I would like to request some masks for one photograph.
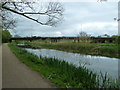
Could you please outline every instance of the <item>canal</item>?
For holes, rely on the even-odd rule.
[[[24,49],[28,51],[28,52],[38,56],[38,57],[43,56],[41,57],[55,58],[59,60],[63,60],[69,63],[73,64],[77,67],[79,66],[83,66],[92,71],[98,74],[100,74],[100,72],[103,74],[107,73],[109,77],[111,77],[115,79],[116,78],[118,78],[118,60],[120,59],[115,58],[111,58],[107,57],[99,56],[83,55],[75,53],[71,53],[57,50],[49,49],[36,49],[26,48]]]

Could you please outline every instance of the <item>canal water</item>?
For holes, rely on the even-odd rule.
[[[31,49],[26,48],[24,49],[28,51],[28,52],[38,56],[38,57],[43,56],[41,57],[55,58],[60,60],[64,60],[65,61],[73,64],[78,67],[79,66],[84,66],[88,69],[96,73],[100,74],[100,72],[103,74],[108,73],[109,77],[111,77],[115,79],[116,78],[118,78],[118,60],[120,60],[120,59],[114,58],[105,57],[101,56],[95,56],[87,55],[83,55],[75,53],[71,53],[57,50],[49,49]]]

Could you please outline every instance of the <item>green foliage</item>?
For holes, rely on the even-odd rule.
[[[38,72],[43,75],[52,82],[56,84],[58,87],[65,88],[81,88],[85,89],[92,88],[118,88],[118,82],[117,82],[113,80],[113,82],[109,77],[108,79],[106,74],[104,75],[99,76],[95,73],[94,73],[91,71],[90,71],[84,67],[75,67],[75,66],[64,61],[62,61],[52,58],[48,58],[44,57],[46,58],[41,57],[39,58],[36,56],[29,53],[23,49],[19,48],[13,44],[9,44],[9,46],[15,55],[24,63],[30,67],[34,70]],[[101,80],[102,82],[102,83],[100,82]]]
[[[10,41],[9,40],[12,36],[8,30],[2,30],[2,43],[6,43]]]
[[[52,58],[42,58],[40,59],[45,59],[45,61],[44,61],[46,65],[50,67],[55,68],[58,70],[56,74],[56,72],[53,73],[57,75],[58,72],[58,75],[59,73],[58,78],[60,78],[63,83],[64,87],[68,87],[77,88],[75,87],[80,88],[93,88],[97,87],[95,88],[99,87],[97,85],[97,80],[96,82],[97,75],[93,73],[82,67],[75,67],[74,65],[70,64],[68,64],[68,63],[64,61],[60,61]],[[54,76],[55,75],[51,75],[52,79]]]
[[[101,43],[103,44],[99,43],[81,43],[65,42],[50,43],[46,43],[42,41],[35,41],[31,42],[27,42],[26,44],[36,47],[51,49],[55,49],[69,52],[84,54],[93,55],[98,55],[112,57],[120,58],[120,55],[119,57],[118,53],[120,50],[120,44],[106,43]]]
[[[120,36],[117,36],[115,42],[115,43],[120,44]]]

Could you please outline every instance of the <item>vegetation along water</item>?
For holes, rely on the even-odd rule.
[[[69,41],[62,42],[52,43],[48,41],[34,41],[30,42],[24,42],[27,44],[33,47],[41,48],[52,49],[60,50],[70,52],[83,54],[92,55],[105,56],[109,57],[113,57],[120,58],[119,51],[120,53],[120,44],[116,43],[79,43],[67,42]]]
[[[24,50],[18,47],[14,44],[9,44],[9,46],[14,54],[19,58],[21,62],[25,63],[26,65],[30,67],[34,70],[38,72],[48,79],[52,82],[56,84],[58,87],[71,88],[86,88],[84,89],[91,88],[97,88],[101,87],[102,88],[116,88],[120,87],[118,85],[118,80],[112,80],[112,79],[107,77],[107,75],[96,75],[98,74],[91,72],[93,71],[90,71],[84,67],[75,67],[75,66],[64,61],[60,61],[56,59],[52,58],[41,57],[39,58],[36,56],[32,54],[31,54]]]

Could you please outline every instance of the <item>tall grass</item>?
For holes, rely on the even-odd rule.
[[[97,74],[92,72],[93,71],[90,71],[84,67],[76,67],[72,64],[67,63],[69,62],[62,61],[52,58],[41,57],[39,58],[36,56],[31,54],[24,50],[20,48],[19,48],[13,44],[9,44],[9,46],[15,55],[24,63],[30,67],[34,70],[35,70],[46,77],[47,79],[51,80],[51,82],[55,83],[58,87],[67,88],[85,88],[83,89],[92,88],[118,88],[118,84],[117,80],[113,80],[109,78],[108,79],[106,74],[104,75],[102,74],[98,76]]]
[[[43,59],[45,64],[49,66],[49,67],[53,67],[59,70],[58,73],[63,76],[65,77],[61,77],[64,83],[65,83],[69,82],[69,87],[77,87],[82,88],[80,87],[91,88],[116,88],[118,87],[118,83],[117,80],[112,80],[110,77],[109,79],[107,73],[106,72],[104,76],[102,73],[100,75],[96,75],[98,74],[91,72],[93,71],[90,71],[84,67],[76,67],[72,64],[67,63],[69,62],[62,61],[52,58],[42,58],[41,56],[41,59]]]
[[[81,88],[82,87],[89,88],[93,88],[97,87],[96,88],[99,86],[95,83],[97,83],[96,78],[97,77],[96,74],[93,73],[88,71],[87,69],[80,67],[78,67],[78,68],[71,64],[68,64],[68,63],[64,61],[60,61],[52,58],[45,58],[45,64],[49,66],[49,67],[53,67],[59,70],[58,71],[58,72],[60,76],[58,77],[61,78],[64,83],[67,83],[67,85],[69,84],[68,88],[69,87],[77,87]],[[63,76],[65,77],[60,77]]]
[[[120,50],[120,44],[115,44],[103,43],[105,44],[97,43],[81,43],[65,42],[61,42],[53,43],[47,42],[47,43],[43,41],[34,41],[32,42],[25,42],[28,44],[35,47],[46,48],[50,49],[54,49],[70,52],[84,54],[94,55],[98,55],[112,57],[120,58],[120,54],[119,56],[118,53]]]

